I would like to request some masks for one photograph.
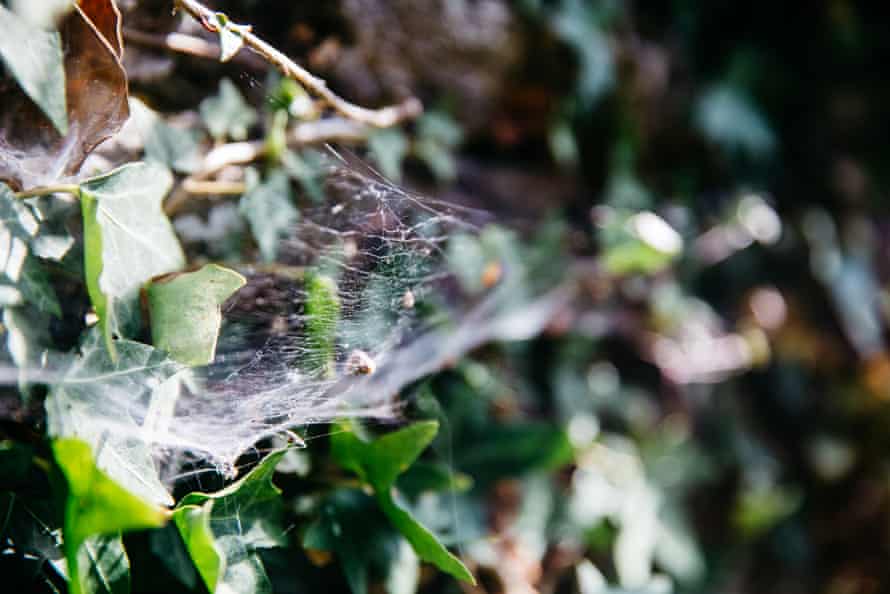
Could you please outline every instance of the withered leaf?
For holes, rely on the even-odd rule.
[[[67,135],[61,135],[38,107],[13,83],[0,82],[0,101],[4,106],[0,119],[0,181],[4,181],[16,190],[55,182],[77,173],[84,160],[97,145],[118,131],[129,116],[126,73],[121,63],[122,47],[120,13],[113,0],[80,0],[59,26],[64,52],[68,125]]]

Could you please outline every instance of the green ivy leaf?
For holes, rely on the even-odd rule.
[[[76,575],[80,575],[83,592],[90,594],[130,594],[130,567],[120,534],[94,536],[86,539],[77,554],[78,569]]]
[[[170,506],[173,502],[160,480],[147,443],[133,437],[147,428],[138,426],[130,417],[127,411],[128,399],[150,399],[165,386],[165,381],[180,370],[181,366],[166,357],[162,352],[147,345],[126,340],[117,341],[117,358],[113,360],[103,345],[100,333],[94,330],[88,334],[81,348],[81,356],[74,360],[61,380],[53,386],[45,403],[48,431],[54,437],[78,437],[94,447],[98,466],[113,479],[130,491],[147,500]],[[131,429],[112,432],[105,430],[110,421]]]
[[[200,114],[209,132],[217,141],[221,141],[228,137],[239,142],[247,137],[248,129],[257,122],[257,115],[255,110],[246,102],[238,89],[230,79],[224,78],[220,82],[218,95],[206,98],[200,105]]]
[[[155,280],[147,289],[153,343],[156,347],[165,351],[176,361],[191,366],[208,364],[213,361],[222,317],[220,308],[223,302],[246,283],[245,278],[236,272],[214,264],[208,264],[198,271]]]
[[[31,250],[39,231],[40,224],[29,206],[16,199],[10,189],[4,184],[0,183],[0,306],[20,305],[27,303],[46,313],[61,317],[61,309],[57,298],[40,261],[31,255]]]
[[[473,576],[460,560],[446,549],[431,532],[412,517],[410,513],[398,505],[393,498],[393,486],[398,476],[407,470],[434,439],[438,431],[438,421],[423,421],[386,435],[369,443],[363,442],[354,433],[347,431],[336,432],[331,438],[332,455],[341,466],[354,472],[372,486],[380,508],[411,545],[419,557],[458,579],[475,583]]]
[[[243,478],[217,493],[209,494],[195,492],[184,497],[173,513],[173,518],[199,573],[210,592],[228,592],[249,594],[271,592],[271,586],[257,549],[283,546],[286,542],[281,522],[283,507],[280,490],[271,481],[276,466],[286,451],[280,450],[267,456],[262,462]]]
[[[168,125],[161,117],[155,117],[146,134],[144,144],[146,160],[159,163],[181,173],[191,173],[197,169],[201,163],[200,149],[199,144],[192,131]]]
[[[28,97],[36,103],[60,134],[66,134],[68,126],[66,100],[65,73],[61,40],[58,31],[46,31],[19,17],[0,4],[0,31],[4,31],[0,38],[0,57]]]
[[[63,532],[64,547],[69,573],[69,586],[72,594],[94,591],[86,588],[89,578],[80,571],[82,561],[78,553],[89,537],[96,535],[114,535],[122,531],[137,530],[162,526],[170,515],[160,507],[147,503],[120,486],[96,466],[89,444],[76,439],[60,439],[53,442],[52,447],[55,458],[67,482],[68,490],[66,499]],[[108,563],[103,560],[101,564],[93,565],[110,579]],[[104,541],[94,541],[92,545],[87,545],[87,553],[96,552],[96,547]],[[112,549],[108,554],[115,555]]]
[[[572,447],[565,432],[559,427],[545,423],[526,422],[507,425],[491,425],[486,428],[486,433],[480,436],[456,455],[456,464],[461,470],[482,481],[488,482],[504,476],[514,476],[536,470],[556,468],[570,461],[573,456]]]
[[[309,549],[330,551],[336,554],[352,594],[367,594],[370,574],[383,578],[388,594],[411,594],[415,593],[419,571],[418,557],[408,543],[387,519],[374,499],[362,491],[354,489],[337,489],[323,500],[317,519],[308,526],[303,536],[303,545]]]
[[[418,122],[417,131],[417,140],[415,144],[414,151],[417,157],[424,161],[437,180],[445,182],[454,180],[457,174],[457,166],[453,153],[463,140],[463,133],[459,125],[445,112],[437,111],[424,114]]]
[[[88,180],[81,185],[80,194],[84,224],[84,251],[86,282],[91,300],[102,325],[107,347],[111,353],[115,352],[113,337],[131,335],[138,331],[141,323],[138,300],[140,287],[153,277],[178,270],[184,266],[184,255],[170,223],[160,205],[172,185],[172,176],[166,168],[157,164],[135,163],[126,165],[107,174]]]
[[[394,182],[400,181],[402,176],[402,164],[408,151],[408,140],[404,132],[397,128],[386,128],[373,131],[368,140],[368,147],[383,175]]]
[[[220,61],[227,62],[237,54],[243,46],[244,42],[242,34],[250,30],[249,26],[238,25],[230,21],[226,15],[222,13],[216,13],[218,34],[219,34],[221,50]]]
[[[36,311],[32,308],[24,307],[9,307],[3,309],[2,319],[7,335],[6,340],[7,350],[13,362],[18,368],[18,386],[24,402],[27,403],[31,396],[32,388],[32,377],[39,384],[39,370],[44,367],[44,358],[52,345],[49,333],[49,317]]]
[[[23,485],[28,489],[27,495],[13,491],[0,492],[0,510],[3,520],[0,524],[0,540],[8,546],[4,554],[17,556],[21,561],[35,560],[31,566],[31,584],[33,588],[40,581],[45,587],[43,591],[50,592],[55,591],[52,583],[65,573],[60,526],[62,520],[61,512],[48,492],[35,491],[33,483]],[[8,582],[4,581],[4,585],[8,587]],[[4,573],[4,580],[8,577]]]
[[[176,509],[173,513],[173,519],[188,553],[194,565],[205,584],[211,592],[214,592],[225,563],[224,552],[216,544],[210,525],[210,513],[213,506],[204,506],[188,505]]]
[[[305,283],[306,296],[305,300],[306,330],[307,340],[309,344],[309,352],[313,354],[312,360],[307,364],[315,370],[319,367],[329,371],[333,363],[336,339],[336,331],[340,316],[340,301],[336,283],[331,277],[321,274],[311,272],[306,274]]]
[[[174,522],[170,523],[158,530],[152,530],[149,534],[149,547],[152,553],[164,566],[174,576],[191,591],[195,588],[199,577],[176,523],[176,516],[174,511],[173,516]]]
[[[280,241],[292,227],[299,214],[292,202],[292,193],[288,177],[281,171],[273,171],[266,181],[250,189],[242,198],[240,204],[240,211],[247,220],[264,260],[273,261],[276,257]]]

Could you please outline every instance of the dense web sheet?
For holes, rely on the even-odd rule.
[[[85,433],[94,441],[128,448],[135,458],[159,455],[175,469],[185,460],[207,461],[230,470],[238,456],[262,440],[310,424],[347,416],[391,418],[398,414],[399,392],[407,385],[455,361],[468,350],[490,340],[527,338],[539,332],[568,297],[567,290],[534,280],[512,234],[488,224],[483,213],[416,196],[393,186],[370,170],[334,155],[327,169],[323,202],[303,210],[278,249],[277,262],[241,268],[249,282],[224,305],[222,329],[214,363],[202,369],[179,368],[156,351],[135,343],[120,345],[122,355],[118,362],[87,366],[84,359],[107,357],[98,340],[88,341],[73,368],[57,385],[48,403],[54,434]]]

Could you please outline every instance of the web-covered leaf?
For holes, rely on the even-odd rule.
[[[180,502],[173,514],[174,520],[201,577],[210,592],[249,594],[271,591],[269,581],[258,553],[259,549],[282,546],[286,541],[281,520],[283,509],[280,490],[271,481],[276,466],[283,456],[284,450],[269,455],[254,469],[235,483],[214,494],[190,493]]]
[[[0,277],[0,305],[10,306],[27,303],[44,312],[60,316],[61,310],[55,293],[41,265],[31,254],[36,242],[40,224],[30,207],[17,200],[5,184],[0,183],[0,266],[2,270]]]
[[[79,356],[75,358],[60,380],[54,384],[46,402],[47,422],[50,434],[56,437],[76,437],[88,443],[94,450],[98,467],[128,490],[150,501],[170,505],[173,500],[158,478],[158,471],[152,456],[150,427],[144,427],[145,410],[151,410],[161,393],[165,381],[179,371],[180,366],[161,352],[147,345],[125,340],[116,341],[117,357],[114,361],[103,345],[100,333],[93,331],[87,335]]]

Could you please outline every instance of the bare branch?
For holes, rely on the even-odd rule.
[[[241,37],[245,45],[259,54],[280,71],[284,76],[294,79],[311,92],[323,99],[331,108],[347,118],[363,124],[379,128],[385,128],[416,117],[422,113],[422,104],[415,98],[410,98],[397,105],[389,106],[374,110],[361,107],[343,99],[330,90],[324,80],[315,76],[269,44],[251,32],[249,27],[229,24],[224,26],[229,31]],[[175,0],[176,4],[198,21],[210,32],[219,32],[221,27],[218,15],[196,0]]]

